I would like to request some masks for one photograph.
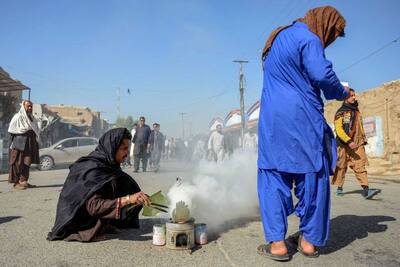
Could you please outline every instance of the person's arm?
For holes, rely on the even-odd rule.
[[[142,192],[139,192],[134,194],[119,198],[113,199],[108,199],[104,198],[101,194],[95,194],[90,198],[86,201],[85,205],[88,212],[90,216],[99,218],[110,219],[120,219],[120,209],[128,205],[133,204],[138,204],[149,205],[150,201],[147,195]]]
[[[165,144],[164,146],[165,142],[165,137],[161,132],[161,139],[160,144],[161,148],[161,152],[164,152],[165,150]]]
[[[342,114],[335,116],[334,126],[335,124],[335,130],[338,138],[343,142],[347,144],[350,144],[352,141],[351,137],[347,135],[343,127],[343,114]]]
[[[136,142],[137,134],[137,130],[136,130],[132,139],[132,143],[135,143]]]
[[[154,133],[155,132],[151,131],[148,139],[148,151],[149,151],[151,150],[154,143]]]
[[[332,63],[328,60],[325,57],[324,49],[320,40],[318,39],[313,39],[311,40],[307,40],[302,47],[302,59],[303,65],[307,73],[313,87],[318,88],[323,91],[324,96],[328,100],[334,99],[339,100],[344,100],[348,95],[348,91],[343,87],[338,78],[333,70]]]

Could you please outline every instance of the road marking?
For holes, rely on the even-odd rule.
[[[220,241],[218,239],[216,242],[220,251],[221,251],[225,258],[232,267],[235,267],[236,266],[232,260],[229,256],[228,254],[223,247]]]

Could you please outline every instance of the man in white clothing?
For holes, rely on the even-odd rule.
[[[216,127],[216,131],[212,132],[209,139],[208,144],[208,148],[209,152],[212,156],[213,159],[217,162],[222,161],[224,158],[225,153],[224,144],[224,136],[222,133],[222,127],[219,123]]]
[[[243,149],[249,151],[257,151],[258,142],[258,138],[257,134],[255,134],[253,130],[248,130],[250,131],[246,132],[243,138]]]

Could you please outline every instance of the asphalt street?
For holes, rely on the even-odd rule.
[[[372,200],[365,200],[360,194],[360,188],[352,175],[347,176],[344,197],[336,196],[332,187],[331,228],[330,240],[327,246],[320,250],[322,255],[316,259],[308,259],[293,251],[293,259],[286,263],[277,263],[258,255],[256,249],[258,245],[264,242],[262,227],[258,214],[251,218],[227,222],[220,232],[209,237],[210,241],[207,245],[197,247],[190,251],[175,251],[162,247],[152,246],[152,224],[159,222],[160,218],[141,218],[141,230],[126,230],[115,238],[105,241],[93,243],[66,242],[62,241],[48,242],[46,236],[54,222],[57,200],[64,181],[68,173],[67,169],[46,171],[35,171],[31,173],[31,183],[38,185],[37,188],[14,192],[7,182],[7,175],[0,175],[0,266],[400,266],[400,183],[396,182],[397,178],[392,181],[370,178],[370,188],[378,188],[383,191]],[[145,192],[151,193],[160,189],[166,192],[174,183],[177,176],[188,177],[192,175],[193,165],[170,161],[163,163],[161,172],[133,173],[129,167],[124,170],[133,176]],[[296,216],[290,216],[289,221],[288,242],[293,244],[291,236],[297,234],[298,222]]]

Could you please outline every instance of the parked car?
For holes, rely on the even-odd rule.
[[[88,137],[75,137],[71,138],[67,138],[60,141],[49,147],[45,148],[39,150],[40,163],[37,167],[41,170],[48,170],[52,168],[56,165],[65,164],[70,164],[74,162],[81,157],[87,155],[91,152],[97,147],[98,141],[96,138]]]

